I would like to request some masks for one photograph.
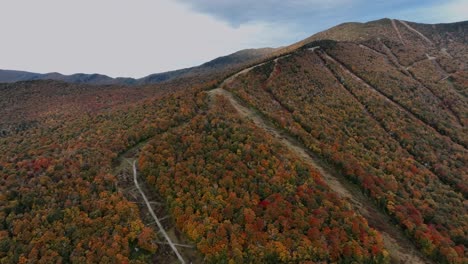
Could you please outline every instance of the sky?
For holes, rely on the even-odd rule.
[[[277,47],[291,44],[342,22],[363,22],[388,17],[423,23],[441,23],[468,20],[468,0],[195,0],[10,0],[0,0],[0,69],[22,70],[42,73],[59,72],[66,74],[79,73],[100,73],[115,77],[141,77],[154,73],[194,66],[239,50],[248,48]]]

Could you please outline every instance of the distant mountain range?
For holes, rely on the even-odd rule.
[[[278,49],[270,48],[262,48],[260,49],[248,49],[239,51],[229,55],[220,57],[199,66],[166,72],[153,74],[139,79],[118,77],[119,78],[113,78],[106,75],[98,74],[89,74],[79,73],[70,75],[66,75],[56,72],[42,74],[30,72],[13,70],[4,70],[0,69],[0,83],[12,83],[21,81],[44,80],[54,80],[73,83],[100,85],[110,85],[114,84],[125,85],[139,85],[157,83],[168,81],[182,77],[191,77],[217,73],[225,71],[231,68],[238,67],[249,62],[264,58]]]

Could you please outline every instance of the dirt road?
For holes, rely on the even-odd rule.
[[[180,263],[185,264],[185,260],[184,259],[181,255],[165,230],[159,219],[156,215],[149,201],[140,186],[137,179],[137,174],[136,161],[133,161],[132,165],[133,171],[133,178],[136,189],[137,188],[141,195],[151,215],[155,221],[159,229],[159,231],[165,238],[168,244],[174,252],[178,259],[179,259]]]
[[[330,188],[351,203],[355,211],[364,216],[372,227],[379,231],[382,235],[385,246],[389,252],[391,257],[392,263],[431,263],[422,257],[415,247],[404,235],[400,229],[392,224],[391,219],[386,215],[380,212],[367,197],[363,195],[357,186],[351,184],[342,176],[332,168],[326,165],[312,153],[296,140],[266,120],[259,114],[244,105],[240,102],[229,92],[221,88],[217,88],[209,92],[210,96],[214,97],[218,95],[226,97],[242,117],[249,119],[256,125],[275,137],[281,144],[296,154],[304,161],[319,171]],[[243,71],[244,74],[249,71]]]

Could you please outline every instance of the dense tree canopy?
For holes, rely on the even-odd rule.
[[[465,123],[467,114],[466,101],[451,87],[440,88],[434,93],[428,86],[439,87],[434,83],[423,84],[414,76],[400,71],[390,63],[388,57],[369,47],[365,48],[353,43],[337,43],[312,51],[305,49],[290,56],[258,67],[233,81],[227,88],[302,141],[308,148],[338,166],[350,180],[359,184],[364,192],[370,196],[412,236],[425,254],[444,262],[464,262],[467,242],[468,220],[464,204],[467,193],[466,181],[468,176],[466,166],[467,160]],[[450,107],[444,105],[443,98],[455,98]]]

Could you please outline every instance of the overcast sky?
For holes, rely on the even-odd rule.
[[[82,72],[106,74],[113,77],[142,77],[152,73],[177,69],[197,65],[217,57],[247,48],[276,47],[293,43],[339,23],[353,21],[363,22],[388,17],[427,23],[454,22],[468,19],[468,0],[78,0],[0,0],[0,69],[24,70],[43,73],[56,71],[67,74]]]

